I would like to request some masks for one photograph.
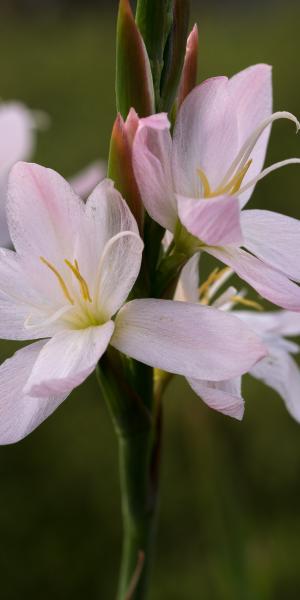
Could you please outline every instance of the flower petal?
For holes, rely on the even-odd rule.
[[[141,120],[133,144],[133,163],[135,175],[142,199],[146,209],[151,217],[161,225],[170,231],[174,231],[177,219],[177,211],[171,169],[171,161],[172,141],[169,129],[170,125],[166,114],[159,114]]]
[[[45,342],[40,341],[23,348],[16,352],[13,357],[5,361],[0,368],[0,444],[7,444],[14,443],[22,439],[42,423],[63,401],[68,394],[57,395],[53,395],[46,397],[33,397],[23,392],[23,389],[37,359],[44,346]]]
[[[214,381],[229,379],[249,370],[250,366],[265,355],[264,347],[256,335],[237,318],[216,309],[193,304],[172,301],[152,299],[148,300],[134,300],[125,305],[117,315],[115,323],[115,332],[110,343],[122,352],[148,365],[173,373]]]
[[[105,351],[108,345],[114,329],[114,323],[111,320],[103,325],[79,330],[75,330],[63,331],[57,334],[44,346],[37,359],[24,389],[24,393],[34,396],[46,397],[52,395],[68,394],[86,379],[95,368],[99,359]]]
[[[89,197],[86,203],[85,210],[85,219],[81,226],[81,230],[82,234],[77,243],[76,251],[79,257],[80,262],[84,263],[87,279],[90,271],[91,280],[98,268],[100,258],[108,241],[113,237],[121,232],[130,231],[138,235],[138,229],[136,221],[124,199],[122,197],[120,193],[116,190],[112,181],[108,179],[104,179],[95,189]]]
[[[300,314],[296,312],[281,310],[259,313],[252,311],[245,311],[239,310],[234,313],[239,317],[243,319],[252,328],[261,335],[278,336],[300,336]]]
[[[199,197],[203,196],[201,183],[197,173],[199,169],[203,170],[208,179],[211,188],[215,190],[236,156],[238,149],[238,129],[235,105],[228,91],[228,79],[223,76],[209,79],[193,90],[187,97],[179,110],[174,131],[172,160],[176,191],[179,194],[189,197]]]
[[[196,379],[188,379],[188,382],[196,394],[201,397],[204,402],[211,408],[231,417],[242,420],[244,413],[244,401],[241,395],[241,378],[239,378],[218,382],[203,381]]]
[[[54,264],[59,264],[62,257],[68,258],[74,246],[75,240],[79,230],[84,208],[84,204],[75,194],[68,183],[56,172],[38,165],[19,162],[13,168],[9,178],[7,212],[9,229],[13,243],[18,253],[37,257],[43,256]]]
[[[97,281],[97,288],[99,296],[98,303],[98,308],[105,320],[110,319],[125,302],[138,276],[141,264],[143,247],[143,243],[140,237],[134,232],[122,232],[109,240],[105,247],[101,259]]]
[[[107,166],[104,161],[95,161],[83,169],[78,173],[72,177],[69,181],[72,188],[77,195],[82,198],[87,198],[90,193],[91,193],[98,183],[106,177]]]
[[[175,300],[180,301],[186,302],[197,303],[199,299],[199,267],[200,253],[196,253],[186,264],[182,270],[181,273],[174,297]]]
[[[265,64],[257,64],[246,69],[240,72],[231,78],[228,83],[228,90],[231,95],[237,111],[238,127],[239,147],[241,147],[254,130],[267,118],[272,114],[272,70],[270,66]],[[271,127],[268,127],[262,134],[251,155],[252,163],[245,177],[244,184],[245,184],[257,175],[261,170],[264,164]],[[253,187],[240,196],[241,205],[244,206],[252,194]]]
[[[11,247],[11,241],[7,221],[6,212],[7,190],[8,183],[9,169],[4,167],[0,169],[0,247]]]
[[[35,137],[34,132],[35,124],[33,115],[23,104],[16,102],[0,103],[0,161],[1,167],[10,167],[16,162],[30,157],[34,148]]]
[[[123,231],[131,231],[138,234],[138,228],[135,219],[121,195],[114,186],[114,182],[109,179],[103,179],[96,187],[86,202],[86,217],[94,228],[91,232],[97,235],[97,243],[103,249],[108,240],[115,235]]]
[[[0,310],[1,314],[0,325],[0,337],[4,339],[23,340],[43,337],[47,337],[49,332],[44,332],[39,329],[34,332],[28,330],[25,325],[26,320],[35,307],[45,305],[45,301],[41,301],[39,293],[32,287],[30,278],[24,269],[22,262],[15,252],[4,249],[0,249]]]
[[[251,369],[250,374],[275,390],[282,398],[285,403],[287,409],[291,415],[296,421],[300,422],[300,373],[298,365],[288,353],[275,346],[269,346],[270,354]]]
[[[215,198],[205,199],[197,199],[177,196],[178,206],[178,212],[180,220],[189,232],[206,244],[211,245],[240,245],[244,242],[240,223],[240,207],[238,199],[230,196],[220,196]]]
[[[274,212],[263,210],[244,210],[241,214],[241,218],[242,228],[245,240],[244,246],[252,253],[269,265],[282,272],[290,278],[296,281],[300,281],[300,222],[296,219],[280,214]]]
[[[207,252],[227,265],[235,271],[239,277],[247,282],[263,297],[273,303],[289,310],[300,311],[300,288],[281,273],[270,267],[254,256],[241,249],[231,248],[223,248],[204,248]]]

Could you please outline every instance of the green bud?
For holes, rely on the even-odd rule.
[[[120,0],[117,27],[117,41],[116,92],[117,109],[125,120],[132,106],[141,118],[153,113],[155,108],[154,103],[154,91],[150,65],[149,60],[144,42],[135,22],[129,0]]]
[[[157,109],[160,101],[160,89],[161,77],[164,65],[164,53],[167,41],[171,30],[173,18],[173,0],[137,0],[136,20],[137,24],[146,46],[150,62],[152,73],[155,93],[156,105]]]
[[[160,98],[159,111],[164,111],[169,112],[171,109],[175,100],[182,75],[182,71],[185,57],[188,31],[189,15],[189,0],[174,0],[173,18],[172,27],[169,35],[164,54],[164,66],[161,79],[160,92]]]

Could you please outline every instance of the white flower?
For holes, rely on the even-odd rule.
[[[204,379],[223,380],[237,376],[246,371],[265,354],[265,349],[255,334],[241,320],[212,308],[178,302],[158,300],[133,300],[123,306],[139,272],[143,247],[135,221],[126,204],[111,182],[106,179],[97,186],[85,204],[72,190],[68,183],[54,171],[33,164],[17,163],[11,171],[8,194],[7,215],[10,235],[16,251],[0,249],[0,338],[20,340],[39,340],[17,352],[0,366],[0,443],[16,442],[37,427],[94,369],[109,343],[119,350],[149,365],[189,377],[199,376]]]
[[[292,356],[300,351],[299,345],[285,337],[300,336],[300,314],[285,310],[261,313],[241,309],[235,310],[233,314],[251,327],[261,339],[267,350],[267,356],[249,369],[249,374],[274,389],[282,398],[289,412],[296,421],[300,422],[300,369]],[[234,287],[230,287],[217,298],[216,294],[233,272],[228,268],[220,272],[215,272],[199,287],[199,254],[196,254],[187,264],[182,273],[175,295],[176,299],[185,302],[199,302],[210,304],[222,312],[230,310],[238,303],[255,307],[257,303],[245,299],[243,293],[238,294]],[[210,407],[240,420],[244,413],[244,402],[241,391],[241,377],[216,382],[203,380],[197,377],[188,380],[192,388]]]

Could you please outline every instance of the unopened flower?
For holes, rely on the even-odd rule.
[[[38,340],[17,352],[0,366],[0,443],[15,442],[29,433],[54,411],[76,386],[83,382],[94,369],[109,344],[126,354],[149,365],[174,373],[216,381],[235,377],[246,371],[265,354],[265,348],[256,335],[241,320],[212,308],[161,300],[133,300],[124,305],[139,272],[143,247],[134,218],[125,202],[108,179],[98,185],[85,203],[72,191],[69,184],[56,172],[33,164],[19,163],[11,170],[7,207],[9,230],[16,252],[4,249],[0,250],[0,336],[5,339]]]
[[[175,235],[175,242],[188,233],[191,239],[191,246],[206,251],[229,266],[263,296],[272,302],[290,310],[300,311],[300,289],[293,281],[300,281],[300,225],[297,220],[270,211],[260,210],[241,210],[247,202],[257,182],[273,170],[291,163],[299,163],[300,159],[289,159],[273,165],[262,171],[271,125],[276,120],[282,118],[292,120],[299,129],[297,118],[286,112],[272,113],[272,95],[271,70],[269,66],[261,64],[249,68],[230,79],[219,77],[210,79],[193,90],[184,101],[179,111],[172,139],[169,130],[169,122],[166,114],[155,115],[141,120],[135,139],[133,151],[135,174],[145,206],[151,217]]]
[[[242,310],[238,309],[232,313],[250,326],[262,340],[267,350],[267,356],[261,360],[249,370],[249,374],[275,390],[282,397],[287,409],[294,419],[300,422],[300,369],[292,356],[300,352],[300,346],[286,337],[300,336],[300,317],[298,313],[289,311],[257,312],[253,310]],[[244,293],[238,293],[236,289],[231,286],[223,293],[218,295],[220,289],[232,274],[232,270],[213,271],[206,281],[199,286],[199,255],[194,255],[183,270],[175,296],[177,300],[188,302],[198,302],[211,305],[223,312],[230,310],[238,305],[260,309],[259,304],[244,297]],[[244,413],[244,402],[241,390],[241,377],[231,379],[220,382],[205,381],[198,378],[190,378],[189,382],[193,390],[212,408],[230,416],[241,419]]]

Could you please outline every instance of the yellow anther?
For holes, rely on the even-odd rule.
[[[208,302],[208,296],[211,285],[216,282],[223,277],[223,275],[229,271],[230,271],[229,267],[226,267],[220,270],[216,268],[212,271],[207,279],[199,288],[199,298],[203,304],[207,304]]]
[[[213,195],[212,192],[208,179],[205,173],[201,168],[197,169],[197,173],[201,181],[203,188],[203,194],[205,198],[211,197]]]
[[[88,300],[91,304],[92,300],[90,296],[88,285],[84,278],[82,276],[80,272],[78,263],[76,259],[74,261],[74,266],[69,260],[65,259],[64,261],[65,263],[70,269],[78,281],[80,285],[80,288],[82,296],[85,301]]]
[[[47,260],[43,257],[41,256],[40,258],[41,262],[47,266],[55,275],[57,278],[62,290],[64,295],[66,298],[70,303],[70,304],[74,305],[74,301],[69,292],[66,284],[63,278],[54,265]]]
[[[236,194],[234,193],[238,192],[249,169],[253,161],[250,159],[244,166],[241,170],[232,181],[234,184],[231,190],[231,194]]]
[[[210,274],[205,282],[201,284],[201,285],[199,288],[199,297],[203,296],[209,289],[213,282],[214,283],[216,281],[216,277],[218,277],[219,268],[215,268]]]
[[[226,185],[220,186],[213,191],[211,188],[207,177],[203,170],[199,169],[197,171],[199,177],[203,186],[203,193],[205,198],[212,198],[221,195],[228,194],[232,195],[237,193],[240,189],[244,179],[252,163],[252,159],[249,160],[244,166]]]
[[[244,298],[241,296],[236,295],[231,297],[230,300],[231,301],[236,304],[240,304],[245,306],[247,307],[251,307],[259,311],[263,311],[264,310],[262,305],[259,304],[259,303],[249,299]]]

